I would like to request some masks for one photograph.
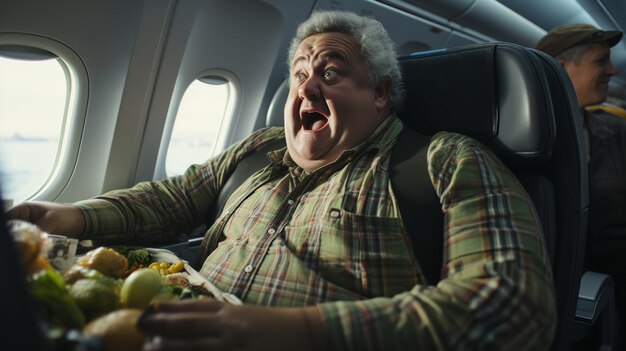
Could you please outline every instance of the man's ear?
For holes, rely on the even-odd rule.
[[[390,93],[392,85],[392,81],[390,77],[386,76],[379,81],[375,88],[375,105],[378,110],[381,110],[387,107]]]

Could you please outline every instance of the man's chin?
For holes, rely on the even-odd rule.
[[[305,171],[310,173],[315,171],[326,165],[329,162],[323,161],[325,160],[314,159],[310,159],[299,157],[294,157],[292,156],[293,161],[300,167],[305,170]]]
[[[336,160],[328,152],[323,152],[317,148],[313,149],[309,148],[299,148],[294,151],[296,152],[289,151],[292,159],[296,164],[301,167],[308,172],[316,170]]]

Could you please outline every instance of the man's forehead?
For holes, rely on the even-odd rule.
[[[608,44],[603,42],[604,43],[596,43],[588,44],[588,46],[583,55],[590,58],[594,58],[601,57],[610,56],[610,48]]]
[[[359,47],[355,39],[348,35],[342,33],[330,32],[311,35],[301,42],[296,50],[294,57],[294,63],[307,57],[319,55],[326,58],[333,58],[343,60],[347,60],[358,59],[363,57]]]

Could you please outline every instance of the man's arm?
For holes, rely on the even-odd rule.
[[[552,276],[538,220],[531,202],[521,185],[506,167],[480,144],[463,136],[442,133],[433,137],[429,151],[429,171],[444,212],[444,278],[435,286],[416,286],[411,290],[389,298],[377,298],[354,302],[335,302],[320,305],[323,323],[330,333],[334,348],[338,350],[451,349],[537,349],[549,347],[555,328],[555,306]]]
[[[129,189],[113,191],[89,200],[76,203],[85,217],[85,237],[98,240],[101,244],[128,242],[143,244],[176,240],[178,235],[190,232],[206,222],[209,213],[221,188],[239,162],[247,155],[265,144],[283,136],[282,129],[276,128],[270,128],[257,131],[244,140],[233,145],[216,157],[202,164],[190,166],[183,175],[173,177],[160,181],[142,182]]]
[[[233,145],[220,155],[200,165],[192,165],[183,175],[166,179],[162,181],[142,182],[129,189],[115,190],[94,198],[66,205],[47,202],[26,202],[18,205],[8,211],[9,218],[25,220],[38,225],[44,230],[50,233],[85,239],[97,240],[100,245],[123,243],[147,244],[162,241],[173,241],[180,233],[188,233],[206,221],[207,215],[220,189],[241,159],[266,143],[284,136],[281,128],[270,128],[257,131],[243,141]]]
[[[207,162],[206,166],[191,166],[185,175],[158,182],[143,182],[129,189],[112,191],[100,196],[71,204],[58,204],[50,202],[29,201],[19,204],[8,210],[7,214],[10,219],[19,219],[33,223],[46,232],[81,239],[97,239],[99,245],[128,242],[139,244],[176,239],[176,234],[194,229],[193,225],[199,222],[199,214],[203,207],[203,201],[210,206],[214,194],[209,187],[202,189],[206,184],[201,178],[204,174],[213,174],[204,169],[210,169],[211,163]],[[190,189],[188,184],[196,184],[196,189]]]

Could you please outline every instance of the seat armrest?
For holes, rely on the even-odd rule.
[[[602,312],[610,305],[614,305],[614,283],[611,276],[605,274],[588,271],[583,274],[581,279],[576,312],[576,320],[590,324],[594,324]]]
[[[614,291],[614,283],[613,279],[610,275],[588,271],[583,274],[581,279],[575,317],[577,328],[581,333],[577,334],[579,338],[591,335],[594,328],[600,328],[599,333],[600,339],[600,349],[605,350],[613,350],[617,348],[618,340],[618,322],[616,310]]]

